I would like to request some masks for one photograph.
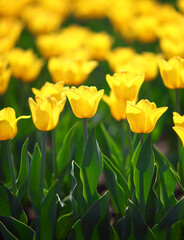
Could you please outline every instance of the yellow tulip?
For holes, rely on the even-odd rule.
[[[11,139],[15,137],[17,133],[17,122],[21,119],[26,119],[32,117],[30,116],[21,116],[17,118],[16,117],[15,110],[13,108],[7,107],[9,108],[5,108],[1,110],[0,111],[0,140],[7,140]]]
[[[120,121],[122,119],[126,119],[126,112],[125,114],[126,102],[123,100],[118,100],[112,90],[110,93],[110,96],[104,95],[103,97],[103,101],[107,103],[109,105],[111,114],[115,120]]]
[[[69,87],[64,87],[64,82],[60,81],[62,82],[58,82],[55,84],[51,84],[53,83],[47,82],[45,83],[40,90],[35,88],[32,88],[33,93],[38,96],[42,98],[44,98],[50,95],[50,96],[55,98],[58,102],[59,101],[66,97],[66,91],[68,88]]]
[[[182,142],[183,146],[184,146],[184,116],[182,116],[176,112],[174,112],[173,115],[173,120],[175,127],[174,125],[173,129],[177,134],[180,138]]]
[[[79,88],[73,87],[65,92],[69,100],[72,110],[76,117],[81,118],[90,118],[94,116],[97,110],[98,106],[99,103],[104,93],[104,90],[97,91],[96,87],[94,87],[80,86]]]
[[[118,100],[131,101],[132,101],[137,98],[140,88],[144,80],[144,74],[142,73],[134,73],[126,71],[121,71],[120,73],[116,73],[112,76],[111,77],[108,73],[106,76],[106,79],[110,87],[114,92]]]
[[[31,49],[27,50],[25,50],[18,48],[16,48],[11,51],[10,52],[8,56],[10,64],[12,70],[12,74],[15,78],[19,78],[20,79],[24,82],[31,82],[35,80],[39,74],[43,65],[43,61],[42,59],[38,59]]]
[[[150,133],[154,128],[156,124],[156,123],[161,116],[167,109],[167,107],[165,107],[157,108],[155,103],[151,103],[147,100],[140,100],[137,104],[127,101],[126,112],[128,123],[129,121],[130,129],[135,133]]]
[[[163,60],[163,59],[159,61],[159,66],[160,72],[164,85],[168,88],[173,89],[184,88],[184,59],[183,59],[179,57],[173,57],[167,61]]]
[[[54,82],[63,81],[67,85],[78,85],[82,84],[86,80],[89,75],[98,64],[98,62],[96,61],[87,61],[83,60],[66,58],[58,57],[54,57],[49,60],[48,64],[48,68]]]
[[[58,101],[54,98],[50,96],[48,96],[44,98],[38,97],[40,96],[35,96],[35,101],[31,98],[29,98],[28,103],[29,101],[29,106],[31,111],[33,122],[37,129],[41,130],[42,131],[49,131],[55,128],[58,123],[60,114],[62,111],[64,107],[66,100],[66,98],[61,99],[63,100]]]
[[[9,67],[8,66],[8,62],[6,58],[2,57],[0,57],[0,95],[3,95],[6,91],[8,87],[11,74],[11,71]]]

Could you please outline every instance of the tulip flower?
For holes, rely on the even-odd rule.
[[[183,146],[184,146],[184,116],[182,116],[176,112],[174,112],[173,115],[173,120],[175,127],[174,125],[173,129],[177,134],[180,138],[182,142]]]
[[[163,60],[163,59],[159,61],[159,67],[161,76],[164,84],[167,88],[172,89],[184,88],[184,59],[181,58],[177,56],[172,58],[167,61]]]
[[[15,78],[19,78],[20,79],[24,82],[31,82],[35,80],[39,74],[43,65],[43,61],[42,59],[38,59],[31,49],[27,50],[25,50],[18,48],[16,48],[11,51],[10,52],[8,56],[10,64],[12,70],[12,74]]]
[[[96,87],[94,87],[80,86],[79,88],[73,87],[72,88],[67,90],[66,93],[67,96],[69,100],[72,110],[76,117],[81,118],[90,118],[94,116],[97,110],[98,106],[99,103],[104,93],[104,90],[97,91]]]
[[[49,131],[55,128],[59,120],[59,116],[63,109],[66,101],[66,98],[61,99],[63,100],[58,101],[54,98],[48,95],[48,96],[44,98],[38,97],[40,96],[35,96],[35,101],[31,98],[29,98],[29,106],[31,111],[33,122],[37,129],[41,130],[42,131]]]
[[[48,68],[54,82],[63,81],[67,85],[78,85],[82,84],[86,80],[89,75],[98,64],[98,62],[96,61],[88,61],[76,59],[64,58],[58,57],[57,57],[49,59]]]
[[[140,100],[137,104],[127,101],[126,112],[128,122],[130,126],[130,129],[135,133],[148,133],[152,132],[156,124],[156,123],[161,116],[167,109],[167,107],[165,107],[157,108],[155,103],[151,103],[147,100]]]
[[[58,82],[54,84],[53,84],[49,82],[46,82],[42,87],[40,90],[35,88],[32,88],[33,93],[38,96],[42,98],[44,98],[48,96],[49,94],[52,98],[53,97],[58,101],[59,101],[66,97],[66,91],[68,88],[69,87],[64,87],[64,82],[60,81],[62,82]]]
[[[3,95],[6,91],[8,87],[11,74],[11,71],[9,67],[8,66],[8,62],[6,58],[0,57],[0,95]]]
[[[31,117],[29,116],[21,116],[17,118],[15,112],[13,108],[7,107],[9,108],[5,108],[1,110],[0,111],[0,140],[7,140],[12,139],[16,136],[17,132],[17,122],[21,119],[26,119]]]
[[[144,80],[144,74],[142,73],[134,73],[126,71],[121,71],[120,73],[116,73],[112,76],[111,77],[108,73],[106,76],[106,79],[111,89],[112,89],[116,96],[118,100],[131,101],[132,101],[138,97],[138,94],[141,86]]]

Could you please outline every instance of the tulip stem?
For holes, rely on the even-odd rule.
[[[54,128],[52,131],[52,162],[53,168],[54,178],[55,180],[58,176],[57,162],[56,155],[56,133]]]
[[[132,158],[133,153],[131,141],[131,132],[128,121],[126,119],[127,127],[127,133],[128,143],[130,155],[130,158]]]
[[[14,169],[14,163],[13,156],[12,154],[9,140],[6,141],[7,145],[8,159],[9,164],[11,179],[12,191],[15,196],[16,194],[17,189],[16,182],[16,181]]]
[[[140,134],[141,148],[143,146],[144,140],[144,133],[140,133]]]
[[[47,134],[46,130],[45,132],[44,130],[42,133],[42,149],[41,164],[40,175],[39,190],[39,203],[41,206],[41,203],[43,195],[44,180],[45,172],[45,166],[46,150]]]
[[[83,128],[84,142],[84,146],[85,146],[87,139],[88,134],[87,127],[87,119],[85,118],[83,118]]]
[[[125,152],[126,152],[125,148],[124,139],[124,128],[123,130],[124,121],[122,118],[120,124],[121,122],[120,126],[121,124],[121,138],[122,152],[122,156],[123,170],[125,167],[125,163],[126,157]]]
[[[175,89],[175,104],[176,112],[180,113],[180,107],[179,94],[179,89]]]

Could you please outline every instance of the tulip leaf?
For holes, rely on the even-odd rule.
[[[57,179],[50,188],[48,192],[41,205],[40,214],[40,240],[49,240],[54,238],[55,231],[56,213],[56,192],[58,181]]]
[[[104,170],[103,170],[105,178],[105,181],[107,188],[109,191],[112,204],[116,213],[121,213],[123,216],[125,211],[126,205],[126,201],[124,191],[122,187],[117,181],[117,177],[115,173],[113,171],[109,164],[105,161],[104,162]]]
[[[41,154],[40,149],[37,143],[36,142],[34,149],[33,155],[31,161],[29,173],[28,182],[28,191],[31,202],[35,210],[37,210],[38,209],[40,205],[39,198],[39,187],[40,177],[41,159]]]
[[[30,227],[23,223],[12,217],[0,216],[0,222],[2,222],[5,227],[16,237],[20,240],[25,240],[25,236],[26,236],[26,240],[33,240],[34,232]]]
[[[80,218],[84,215],[87,210],[87,207],[86,202],[82,193],[83,191],[83,184],[80,177],[80,172],[81,170],[79,166],[73,161],[72,163],[72,167],[71,174],[73,178],[72,185],[72,191],[71,195],[72,199],[72,205],[74,213],[74,215],[76,219]]]
[[[18,196],[19,202],[21,202],[26,186],[27,175],[28,171],[28,160],[27,147],[29,139],[27,138],[23,145],[21,153],[21,158],[20,167],[17,180]]]
[[[154,171],[154,157],[152,149],[152,146],[151,133],[147,138],[142,147],[137,160],[135,169],[134,170],[134,174],[133,179],[134,177],[134,182],[136,194],[137,199],[139,203],[141,211],[145,212],[144,211],[145,207],[148,197],[149,194],[152,181],[152,179]]]
[[[18,238],[17,238],[11,234],[11,232],[6,228],[4,224],[0,221],[0,239],[13,240],[18,240]]]
[[[70,213],[66,214],[62,216],[57,220],[56,231],[56,238],[59,239],[66,239],[67,235],[68,235],[73,224],[74,219],[73,218],[73,213]]]
[[[106,192],[103,196],[92,205],[84,216],[78,221],[74,224],[73,229],[69,237],[69,240],[84,240],[82,239],[89,240],[94,240],[109,239],[110,231],[109,207],[108,194]]]
[[[57,157],[58,173],[59,175],[62,174],[62,173],[69,164],[69,159],[71,152],[71,143],[72,137],[77,125],[78,125],[78,122],[74,124],[67,133],[63,141],[62,147],[61,147]]]
[[[97,188],[99,178],[103,168],[102,156],[95,136],[95,132],[94,129],[92,129],[87,140],[87,142],[85,146],[84,152],[81,163],[81,170],[80,175],[83,185],[83,194],[86,201],[88,205],[90,205],[94,202],[95,198],[96,200],[98,199],[96,190]]]
[[[27,223],[27,218],[23,209],[18,200],[13,195],[9,190],[9,189],[4,186],[4,185],[0,183],[0,216],[5,216],[10,217],[11,215],[14,219],[15,218],[24,223]]]
[[[176,185],[176,180],[172,173],[170,169],[170,165],[169,165],[167,160],[158,149],[159,148],[154,147],[154,149],[155,157],[158,169],[158,174],[160,182],[159,187],[160,185],[160,199],[165,209],[165,211],[170,210],[168,209],[176,203],[176,200],[174,196],[174,193]]]

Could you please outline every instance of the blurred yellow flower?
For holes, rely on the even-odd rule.
[[[21,119],[26,119],[32,117],[30,116],[21,116],[17,118],[16,117],[15,110],[13,108],[7,107],[9,108],[5,108],[1,110],[0,111],[0,140],[7,140],[11,139],[15,137],[17,133],[17,122]]]
[[[150,133],[154,128],[156,124],[156,123],[161,116],[167,109],[169,107],[165,107],[157,108],[155,103],[151,103],[146,99],[147,100],[142,99],[144,100],[140,100],[137,104],[127,101],[126,110],[127,119],[129,123],[130,127],[131,130],[135,133]]]
[[[59,101],[66,97],[66,91],[68,88],[69,87],[64,87],[64,82],[60,81],[62,82],[58,82],[54,84],[53,84],[49,82],[46,82],[42,87],[40,90],[35,88],[32,88],[33,93],[37,96],[41,97],[42,98],[46,98],[44,97],[50,96],[54,98],[58,101]]]
[[[69,85],[78,85],[82,84],[86,80],[89,75],[98,64],[98,62],[96,61],[87,61],[78,59],[74,59],[58,57],[54,57],[49,60],[48,64],[48,68],[54,82],[64,81],[64,84]]]
[[[64,107],[66,100],[66,98],[61,99],[63,100],[58,101],[53,97],[49,96],[42,98],[38,96],[35,96],[35,101],[31,98],[28,100],[34,125],[36,126],[36,128],[42,131],[49,131],[55,128],[58,123],[60,114],[62,111]]]
[[[182,142],[182,143],[184,147],[184,116],[182,116],[176,112],[173,112],[173,120],[175,127],[174,125],[173,129],[177,134],[180,138]]]
[[[136,99],[137,99],[139,91],[141,86],[144,81],[144,73],[134,73],[126,71],[121,71],[120,73],[116,73],[112,76],[111,77],[108,73],[106,76],[106,79],[110,87],[114,92],[118,100],[122,100],[127,101],[127,100],[132,101]]]
[[[6,58],[1,56],[0,57],[0,95],[3,95],[6,91],[8,87],[10,78],[11,76],[11,70],[8,66],[8,62]]]
[[[94,87],[80,86],[79,88],[73,87],[70,89],[66,91],[66,94],[70,103],[72,110],[75,116],[79,118],[90,118],[94,116],[97,110],[98,106],[99,103],[103,96],[104,92],[104,90],[101,90],[97,91],[96,87]]]
[[[40,72],[43,65],[43,61],[42,59],[38,59],[31,49],[27,50],[25,50],[18,48],[14,48],[16,49],[11,50],[9,54],[8,53],[8,57],[12,71],[12,75],[16,78],[20,79],[24,82],[31,82],[35,80],[38,76]]]
[[[110,108],[111,115],[114,116],[112,117],[118,121],[120,121],[122,119],[126,119],[126,115],[125,111],[126,105],[126,101],[122,100],[118,100],[112,90],[110,93],[110,96],[104,95],[103,97],[103,101],[107,103]]]
[[[159,60],[159,66],[160,72],[164,85],[168,88],[173,89],[184,88],[184,59],[181,58],[177,56],[172,58],[167,61],[163,59],[161,60]]]
[[[169,59],[175,56],[177,56],[184,57],[184,47],[183,40],[184,42],[184,37],[182,38],[161,38],[159,42],[160,47],[162,51],[165,55],[167,59]]]

